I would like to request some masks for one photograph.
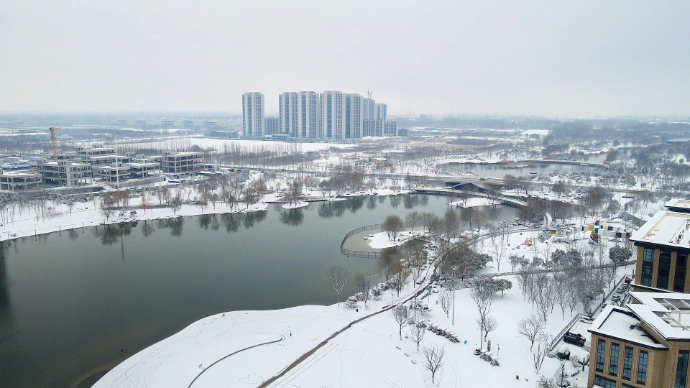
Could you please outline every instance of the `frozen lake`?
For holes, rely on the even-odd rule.
[[[298,305],[335,303],[336,296],[325,277],[326,269],[335,264],[346,267],[352,277],[357,270],[369,274],[376,271],[376,261],[344,257],[339,249],[341,239],[349,230],[363,225],[381,223],[387,215],[396,214],[403,218],[411,211],[432,212],[440,216],[448,209],[443,196],[407,195],[391,197],[361,197],[339,202],[312,203],[308,207],[287,211],[272,205],[268,211],[241,215],[200,216],[89,228],[40,236],[37,241],[32,237],[0,243],[0,358],[0,385],[18,387],[63,387],[72,385],[94,372],[109,368],[140,350],[174,333],[200,318],[220,312],[240,310],[280,309]],[[490,217],[513,219],[518,209],[501,206],[485,209]],[[352,295],[356,289],[349,283],[342,295]]]

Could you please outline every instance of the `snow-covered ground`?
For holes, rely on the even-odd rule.
[[[380,232],[375,234],[367,238],[369,247],[376,249],[380,249],[403,245],[406,242],[416,237],[422,236],[425,234],[420,231],[411,232],[413,231],[404,231],[399,233],[396,239],[390,239],[387,232]]]
[[[483,206],[496,205],[501,203],[499,201],[495,201],[489,198],[483,197],[475,197],[467,199],[466,201],[461,200],[450,202],[449,205],[455,207],[457,206],[465,208],[478,207]]]
[[[491,357],[500,360],[500,366],[492,366],[472,353],[479,346],[480,334],[476,326],[477,309],[468,289],[455,291],[455,325],[451,313],[447,316],[438,304],[438,285],[420,300],[430,306],[431,312],[420,314],[419,318],[454,333],[461,341],[456,344],[427,330],[418,350],[410,337],[409,327],[404,327],[402,340],[398,335],[398,326],[389,311],[374,315],[358,323],[353,322],[401,299],[393,293],[386,292],[380,301],[371,301],[367,309],[359,301],[357,310],[343,306],[304,306],[275,311],[241,311],[215,315],[198,321],[176,334],[144,350],[117,366],[98,382],[94,387],[186,387],[199,375],[192,386],[215,387],[238,386],[256,386],[282,371],[285,367],[336,332],[350,326],[270,385],[274,387],[356,386],[361,387],[533,387],[540,374],[551,376],[560,369],[561,362],[554,358],[547,358],[538,374],[535,370],[529,341],[517,333],[517,322],[536,310],[524,299],[514,276],[507,276],[514,286],[503,295],[495,295],[490,314],[498,321],[498,328],[487,337],[492,343]],[[431,384],[431,374],[426,370],[422,348],[438,345],[446,350],[443,365]],[[564,315],[556,308],[546,322],[547,331],[553,335],[559,332],[573,316],[566,310]],[[574,379],[577,387],[586,384],[587,369],[583,372],[568,363],[566,372],[577,373]],[[579,323],[572,331],[586,333],[586,327]],[[585,350],[571,346],[573,354],[579,356]],[[410,295],[413,289],[408,285],[400,295]],[[241,350],[254,345],[261,345],[247,350]]]
[[[283,209],[295,209],[305,207],[309,205],[309,203],[304,201],[297,201],[299,202],[285,204],[283,205],[282,206]]]

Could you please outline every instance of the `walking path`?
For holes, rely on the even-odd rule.
[[[194,383],[202,374],[221,361],[226,359],[231,356],[244,351],[261,346],[272,344],[283,341],[285,338],[284,336],[279,334],[281,338],[277,340],[265,342],[254,345],[238,350],[227,355],[217,360],[207,367],[202,370],[191,382],[188,386],[188,388],[191,388]]]

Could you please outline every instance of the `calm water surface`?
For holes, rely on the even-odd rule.
[[[307,304],[335,304],[336,297],[326,280],[325,271],[333,264],[343,265],[353,275],[355,271],[375,273],[375,261],[344,257],[339,250],[340,241],[348,231],[359,226],[381,222],[389,213],[404,216],[412,210],[442,214],[447,210],[444,196],[412,196],[352,198],[342,202],[314,203],[305,208],[288,211],[272,205],[268,211],[244,215],[198,216],[74,230],[0,243],[0,387],[63,387],[71,385],[100,368],[110,367],[146,347],[173,334],[196,320],[215,313],[236,310],[277,309]],[[494,217],[514,219],[516,208],[485,208]],[[354,294],[354,287],[348,284],[343,295]]]

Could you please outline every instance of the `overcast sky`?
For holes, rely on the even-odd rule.
[[[375,100],[388,103],[389,114],[436,114],[451,113],[544,115],[574,117],[624,115],[690,115],[690,1],[483,1],[208,1],[64,1],[0,0],[0,111],[51,111],[74,112],[190,111],[241,112],[241,93],[256,90],[265,93],[268,113],[277,113],[279,92],[339,90],[364,94],[371,88]]]

